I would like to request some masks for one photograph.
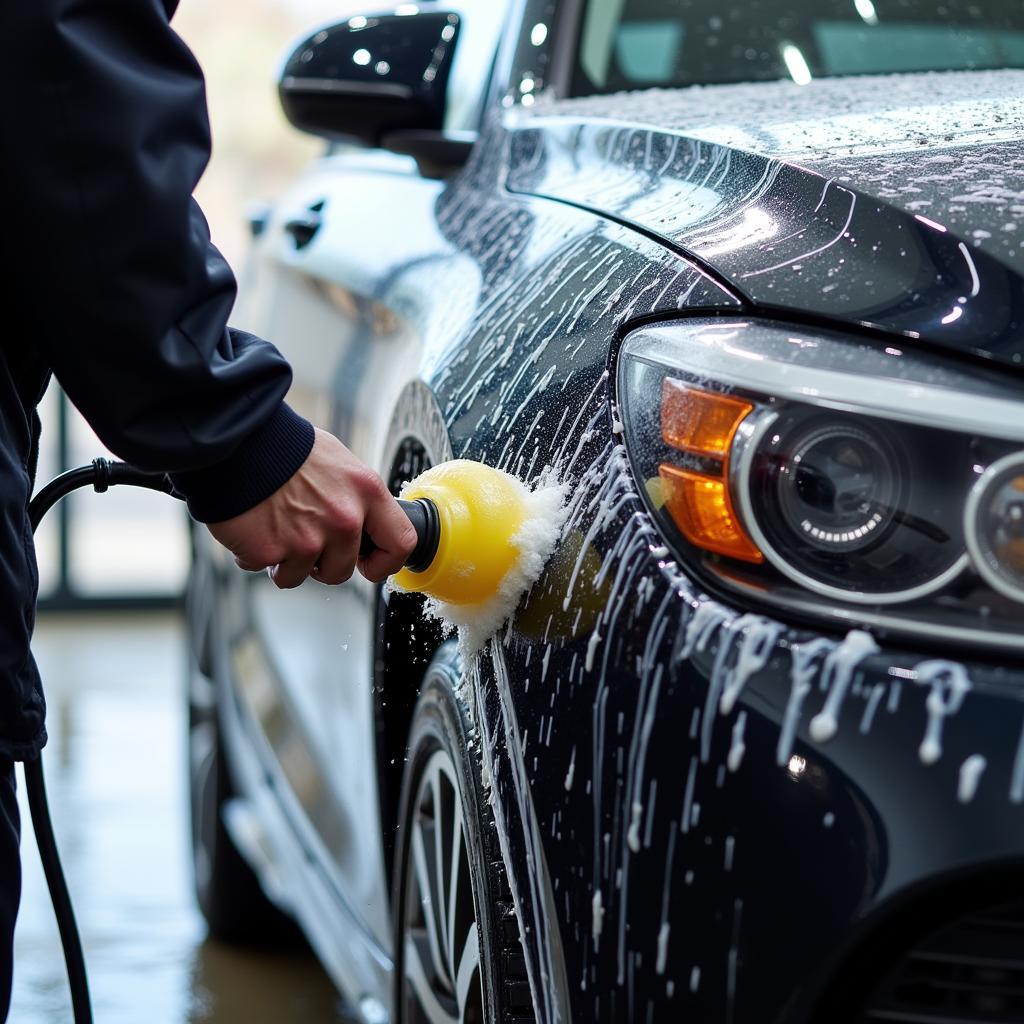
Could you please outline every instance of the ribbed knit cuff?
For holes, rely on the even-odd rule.
[[[228,459],[206,469],[170,474],[176,489],[185,497],[192,517],[201,523],[216,523],[240,515],[266,499],[290,479],[307,458],[313,446],[315,434],[312,424],[297,414],[283,402],[277,412],[262,426],[240,444]]]

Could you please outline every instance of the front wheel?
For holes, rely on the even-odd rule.
[[[453,694],[457,677],[436,659],[425,679],[413,719],[401,804],[398,855],[395,862],[396,1005],[400,1024],[531,1024],[534,1018],[519,931],[489,807],[482,792],[478,757],[469,746],[465,709]]]

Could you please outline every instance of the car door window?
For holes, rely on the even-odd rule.
[[[577,96],[647,87],[790,79],[804,84],[814,78],[853,74],[990,69],[1024,66],[1024,5],[998,0],[746,0],[723,5],[719,0],[587,0],[579,37],[571,92]]]

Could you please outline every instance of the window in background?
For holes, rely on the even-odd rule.
[[[445,128],[451,131],[477,131],[480,126],[487,89],[490,82],[495,54],[508,11],[509,0],[477,0],[473,2],[451,3],[450,8],[460,13],[462,21],[447,93]]]
[[[135,488],[116,488],[101,496],[85,490],[70,496],[69,581],[74,592],[85,597],[119,595],[181,595],[186,581],[190,554],[186,508],[182,502],[164,495]],[[69,448],[72,465],[86,464],[98,456],[113,458],[81,416],[72,409],[69,419]]]

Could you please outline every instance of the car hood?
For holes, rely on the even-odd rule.
[[[1024,71],[1008,70],[825,79],[802,86],[781,82],[650,91],[536,104],[509,117],[508,188],[584,206],[631,225],[700,262],[741,299],[755,307],[873,327],[1015,365],[1024,361]]]

